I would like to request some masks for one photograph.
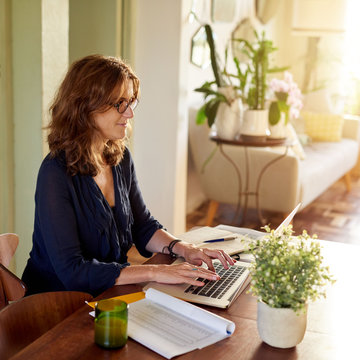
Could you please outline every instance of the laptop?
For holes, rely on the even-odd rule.
[[[250,281],[249,271],[250,263],[246,262],[238,261],[227,269],[223,267],[219,260],[214,260],[213,262],[216,272],[220,276],[220,280],[212,281],[198,278],[206,284],[203,286],[195,286],[187,284],[164,284],[153,282],[148,283],[144,288],[144,292],[149,288],[153,288],[178,298],[195,303],[221,308],[228,308],[247,286]],[[301,204],[300,202],[287,217],[278,227],[274,232],[279,232],[284,227],[288,226],[298,210]],[[178,258],[173,264],[183,262],[184,258]],[[203,264],[204,268],[207,265]]]

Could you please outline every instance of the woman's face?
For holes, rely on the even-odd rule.
[[[110,140],[116,140],[123,139],[126,134],[126,130],[128,123],[129,119],[133,118],[133,110],[129,105],[126,110],[126,111],[120,114],[116,108],[113,106],[104,112],[98,112],[94,114],[94,120],[97,127],[101,135],[105,141]],[[126,103],[133,98],[133,86],[131,81],[129,81],[125,87],[124,91],[121,95],[121,99]]]

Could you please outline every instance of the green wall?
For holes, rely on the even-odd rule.
[[[14,231],[14,177],[13,130],[12,107],[12,97],[11,50],[11,37],[10,6],[10,0],[0,0],[0,49],[2,49],[0,53],[0,233],[10,232]]]
[[[34,210],[34,195],[37,172],[42,159],[42,137],[41,133],[42,121],[42,96],[41,91],[42,87],[41,66],[41,0],[18,0],[12,1],[11,18],[12,22],[13,94],[14,145],[15,209],[15,232],[20,236],[20,243],[16,253],[16,272],[20,276],[26,263],[31,246],[31,237],[33,228]]]
[[[70,0],[69,5],[69,63],[84,56],[97,53],[113,56],[119,55],[120,43],[120,31],[119,26],[121,6],[121,1],[117,0]]]

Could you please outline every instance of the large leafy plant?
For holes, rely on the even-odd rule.
[[[312,241],[312,240],[305,230],[302,235],[297,236],[293,236],[292,226],[290,224],[288,227],[284,227],[280,233],[277,233],[266,225],[265,229],[267,233],[262,239],[258,239],[251,242],[250,249],[255,258],[251,268],[252,284],[251,289],[253,294],[257,296],[259,300],[274,308],[290,308],[295,311],[299,311],[304,309],[309,300],[313,301],[321,297],[325,297],[325,284],[335,282],[329,272],[329,268],[322,265],[322,259],[319,242]]]
[[[244,68],[240,63],[237,57],[233,57],[237,71],[237,74],[229,74],[230,77],[238,78],[240,84],[236,87],[240,90],[241,97],[244,103],[246,103],[251,110],[260,110],[265,109],[266,94],[267,88],[267,80],[268,74],[279,72],[286,70],[286,67],[270,67],[269,62],[270,54],[277,50],[277,48],[273,46],[273,42],[265,38],[265,32],[262,32],[261,36],[254,30],[256,41],[251,43],[245,39],[233,39],[232,41],[237,42],[242,46],[241,51],[247,56],[248,60]]]
[[[215,80],[211,82],[205,82],[200,88],[196,88],[195,91],[200,92],[204,94],[204,103],[197,113],[196,122],[198,124],[204,124],[207,118],[207,121],[210,128],[214,123],[219,106],[222,103],[226,103],[230,106],[233,99],[227,97],[218,90],[231,85],[229,79],[224,74],[226,72],[221,70],[219,57],[216,51],[216,49],[212,29],[210,24],[204,25],[208,44],[210,49],[210,54],[211,64]]]

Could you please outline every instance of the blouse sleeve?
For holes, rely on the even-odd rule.
[[[115,279],[119,276],[121,269],[129,264],[119,264],[115,262],[106,263],[93,259],[84,258],[84,252],[79,238],[78,227],[87,225],[78,223],[77,212],[81,211],[80,206],[76,201],[75,191],[71,181],[71,177],[67,175],[65,170],[54,160],[47,161],[45,160],[39,172],[36,194],[36,206],[35,231],[37,226],[40,231],[34,233],[38,233],[40,252],[45,250],[56,275],[68,290],[86,291],[93,294],[101,292],[114,285]]]
[[[163,227],[151,214],[146,206],[140,190],[132,158],[129,151],[127,150],[124,157],[124,160],[128,165],[130,180],[130,187],[129,198],[133,214],[134,222],[132,229],[132,234],[133,240],[140,254],[146,257],[150,257],[152,253],[146,250],[145,247],[155,232]]]

